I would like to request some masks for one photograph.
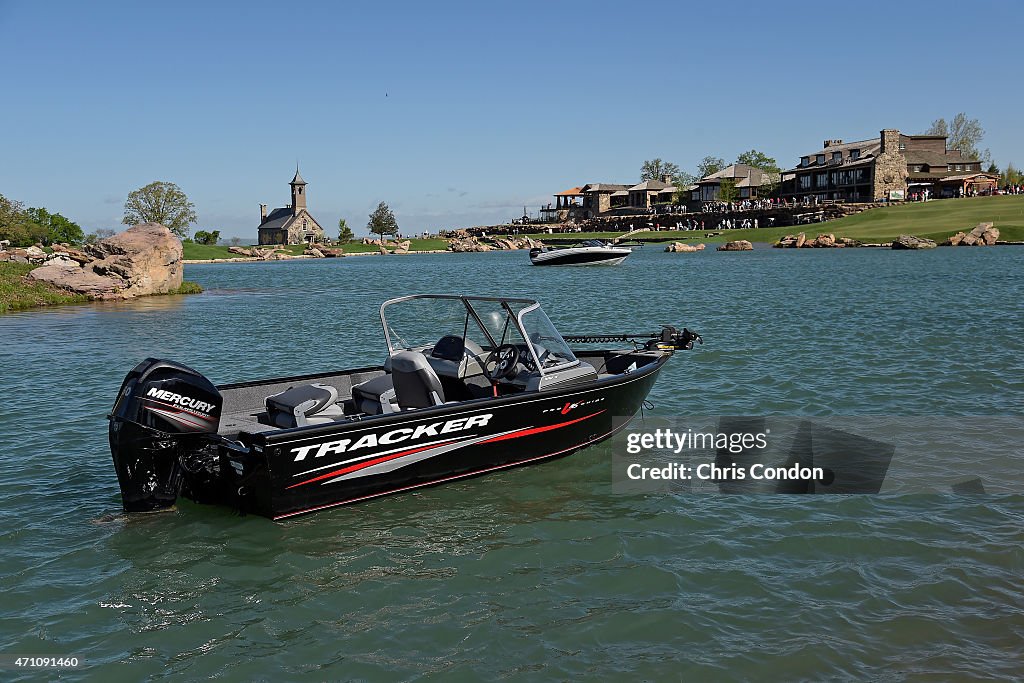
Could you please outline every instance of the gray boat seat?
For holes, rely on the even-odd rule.
[[[391,375],[385,374],[352,387],[352,396],[357,412],[372,415],[397,412],[398,408],[395,399],[395,391]]]
[[[391,374],[398,404],[402,410],[410,409],[425,408],[443,404],[445,400],[444,393],[439,377],[422,353],[410,351],[400,351],[391,356]]]
[[[267,397],[265,403],[269,420],[274,427],[288,428],[330,423],[344,417],[343,407],[337,404],[338,396],[337,389],[329,385],[313,383],[308,385],[293,386],[281,393]]]
[[[439,340],[430,351],[427,361],[438,375],[454,379],[460,379],[470,376],[482,374],[482,365],[486,355],[481,347],[472,340],[453,335],[446,335]]]

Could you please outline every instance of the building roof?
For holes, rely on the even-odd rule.
[[[292,217],[292,207],[282,207],[273,209],[267,216],[265,220],[261,222],[260,227],[264,227],[268,223],[278,221]],[[283,224],[283,220],[282,222],[279,224]]]
[[[558,193],[552,196],[578,196],[582,194],[582,187],[573,187],[568,190]]]
[[[831,145],[810,154],[806,154],[801,157],[808,157],[810,162],[807,166],[798,165],[786,171],[790,172],[798,172],[812,169],[833,168],[841,167],[848,168],[863,165],[871,160],[881,152],[881,137],[871,139]],[[830,163],[834,152],[842,152],[841,163]],[[853,149],[859,149],[859,155],[857,159],[851,159],[849,153]],[[818,164],[815,158],[819,155],[826,156],[824,164]]]
[[[963,174],[944,176],[939,179],[942,182],[962,181],[963,180],[981,177],[992,180],[999,180],[999,175],[983,172],[979,172],[977,173]]]
[[[719,181],[725,179],[737,179],[737,187],[758,187],[770,181],[769,174],[758,168],[743,164],[733,164],[700,180],[699,183],[715,184],[715,181]]]
[[[284,228],[289,221],[293,218],[290,206],[273,210],[259,226],[259,229],[277,229]]]
[[[670,185],[658,180],[648,180],[629,188],[629,192],[638,191],[659,191],[671,186]]]
[[[628,196],[629,192],[625,189],[613,192],[610,196],[615,197],[624,196]]]
[[[930,166],[945,166],[951,163],[981,163],[976,159],[968,159],[963,157],[958,150],[944,154],[936,152],[926,151],[907,150],[903,153],[909,164],[927,164]]]
[[[800,155],[813,158],[818,155],[823,154],[830,157],[833,152],[841,151],[845,153],[853,149],[860,149],[862,157],[868,153],[875,154],[880,150],[881,144],[881,137],[876,137],[870,139],[830,145],[810,154]]]
[[[299,172],[298,166],[297,165],[295,174],[293,178],[290,182],[291,185],[306,185],[307,183],[302,178]]]
[[[583,193],[592,192],[611,192],[613,193],[622,190],[628,190],[630,186],[621,184],[596,183],[594,184],[587,184],[582,189]]]

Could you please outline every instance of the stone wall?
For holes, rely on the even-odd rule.
[[[289,225],[288,236],[288,244],[300,244],[305,242],[305,233],[310,230],[316,232],[316,241],[321,243],[324,239],[324,230],[310,214],[304,209],[300,209],[293,222]],[[301,222],[305,219],[308,223],[308,227],[304,229]]]

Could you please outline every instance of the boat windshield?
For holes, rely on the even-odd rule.
[[[537,305],[523,310],[519,316],[522,327],[528,337],[542,369],[550,369],[568,364],[576,364],[578,360],[541,308]]]
[[[444,336],[454,336],[464,339],[468,348],[475,344],[483,350],[489,351],[503,344],[518,345],[531,356],[534,365],[542,372],[578,361],[537,302],[533,300],[435,295],[420,295],[390,300],[381,306],[381,317],[389,352],[393,354],[400,350],[424,350],[432,347]]]

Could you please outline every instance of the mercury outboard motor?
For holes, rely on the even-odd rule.
[[[183,473],[181,459],[182,455],[202,446],[218,429],[223,399],[216,387],[201,374],[183,365],[148,357],[125,377],[110,416],[109,437],[111,451],[121,490],[124,509],[128,512],[145,512],[169,508],[174,505],[181,489]]]

